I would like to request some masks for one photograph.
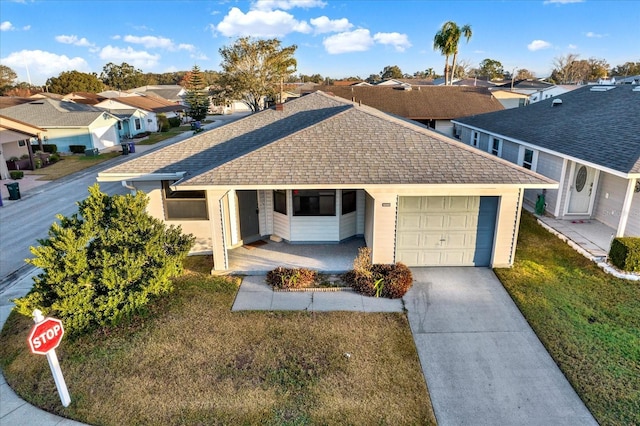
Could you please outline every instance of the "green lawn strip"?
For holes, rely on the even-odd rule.
[[[609,275],[537,224],[532,214],[523,214],[515,264],[512,269],[497,269],[496,273],[540,339],[600,424],[607,425],[619,425],[640,424],[640,283],[619,279]]]
[[[406,315],[397,313],[230,312],[238,284],[237,280],[191,272],[176,280],[176,292],[150,304],[147,312],[120,326],[72,340],[64,340],[57,352],[73,402],[66,410],[61,406],[45,357],[29,354],[25,343],[32,320],[12,313],[0,336],[0,361],[8,383],[26,400],[51,412],[91,424],[117,425],[136,424],[155,425],[178,424],[436,424]],[[206,264],[196,258],[188,258],[195,268],[207,269]]]
[[[61,156],[59,161],[46,167],[32,171],[27,171],[28,174],[37,175],[39,180],[53,181],[101,163],[121,155],[121,152],[114,152],[102,153],[96,156],[88,156],[80,154]]]

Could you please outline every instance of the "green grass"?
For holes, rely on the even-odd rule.
[[[12,312],[0,336],[0,362],[8,383],[24,399],[51,412],[87,423],[104,425],[231,424],[290,425],[319,424],[334,425],[435,424],[435,419],[406,315],[398,313],[231,312],[230,308],[236,295],[239,279],[209,276],[210,263],[203,257],[190,257],[187,262],[188,272],[177,281],[174,294],[153,302],[146,314],[118,327],[93,333],[76,340],[64,340],[57,351],[73,402],[66,409],[61,406],[45,357],[29,355],[25,339],[32,320]]]
[[[49,166],[31,171],[26,171],[26,173],[39,176],[38,180],[45,180],[49,181],[56,180],[74,173],[80,171],[109,160],[113,158],[122,155],[118,152],[110,152],[106,153],[102,153],[96,156],[87,156],[80,154],[61,156],[59,161]]]
[[[515,264],[512,269],[497,269],[496,273],[547,349],[600,424],[605,425],[640,425],[640,283],[616,278],[606,273],[541,227],[530,214],[523,214]]]

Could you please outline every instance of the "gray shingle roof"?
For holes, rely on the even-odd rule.
[[[45,99],[38,99],[31,102],[7,108],[2,109],[2,115],[21,121],[41,127],[84,127],[88,126],[96,120],[104,111],[93,106],[66,101],[61,101],[47,98]]]
[[[266,110],[110,169],[100,174],[138,174],[188,172],[181,185],[261,186],[298,185],[433,184],[546,184],[553,181],[438,134],[407,120],[397,118],[369,107],[361,107],[343,99],[317,92],[284,104],[284,111]]]
[[[608,91],[592,91],[593,86],[588,86],[524,107],[462,118],[454,121],[524,142],[625,173],[640,173],[640,91],[633,91],[634,86],[619,85]],[[552,106],[552,102],[558,99],[563,100],[560,106]]]

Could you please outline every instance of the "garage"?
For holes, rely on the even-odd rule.
[[[492,257],[498,204],[499,197],[482,196],[435,196],[413,197],[407,196],[398,198],[396,246],[396,261],[404,263],[409,266],[490,266]]]

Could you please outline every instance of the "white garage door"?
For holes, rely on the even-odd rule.
[[[459,197],[399,197],[396,244],[396,260],[410,266],[490,266],[493,245],[498,201],[498,197],[487,197],[471,196]]]

